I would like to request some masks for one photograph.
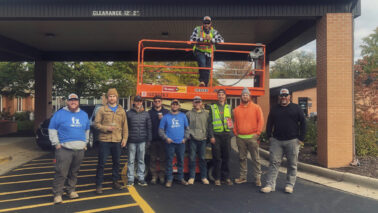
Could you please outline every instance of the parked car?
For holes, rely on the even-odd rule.
[[[81,104],[80,109],[86,112],[87,112],[90,122],[90,130],[89,137],[88,148],[93,148],[97,142],[98,136],[97,130],[94,127],[94,122],[95,116],[98,110],[102,105],[103,104],[98,104],[93,106],[86,105],[82,105]],[[51,141],[49,140],[48,129],[49,124],[51,118],[48,118],[40,124],[38,129],[37,129],[35,134],[37,146],[38,145],[41,149],[46,150],[52,150],[55,148],[51,145]]]

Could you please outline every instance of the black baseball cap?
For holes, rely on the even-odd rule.
[[[160,99],[161,99],[163,98],[159,95],[155,95],[153,98],[153,100]]]
[[[134,97],[134,101],[142,101],[142,100],[141,96],[138,95]]]

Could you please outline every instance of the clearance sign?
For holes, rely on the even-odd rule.
[[[168,92],[183,93],[187,93],[187,87],[185,86],[163,86],[162,88],[162,92]]]

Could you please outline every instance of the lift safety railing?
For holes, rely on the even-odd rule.
[[[138,48],[138,61],[137,84],[137,92],[140,96],[143,90],[149,91],[149,89],[144,82],[144,72],[168,73],[198,75],[198,70],[201,69],[210,71],[209,83],[207,87],[209,92],[214,91],[217,89],[225,89],[226,91],[241,91],[242,87],[222,86],[217,86],[213,87],[214,66],[214,53],[238,54],[247,55],[251,59],[253,66],[248,74],[259,78],[259,84],[249,88],[252,93],[252,95],[259,96],[264,94],[265,78],[265,45],[261,44],[243,43],[231,43],[227,42],[215,44],[216,48],[211,44],[211,65],[210,67],[163,65],[146,64],[145,56],[147,51],[177,51],[184,52],[187,54],[192,54],[193,49],[193,45],[202,45],[207,43],[203,43],[187,41],[157,40],[144,39],[139,41]],[[234,92],[230,95],[238,95],[237,92]],[[144,94],[145,98],[152,95]],[[158,91],[154,91],[153,94],[159,93]],[[185,96],[189,98],[196,94],[189,96]],[[171,47],[173,46],[180,46],[178,47]],[[187,70],[194,70],[192,71],[185,71]]]

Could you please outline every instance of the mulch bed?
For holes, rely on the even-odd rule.
[[[342,172],[347,172],[363,176],[365,176],[378,179],[378,157],[367,156],[365,157],[358,157],[359,165],[360,166],[350,166],[332,169],[334,170]],[[316,152],[314,152],[312,147],[308,146],[305,146],[300,150],[298,159],[301,162],[313,165],[320,166],[317,162],[317,157]],[[262,143],[261,142],[260,147],[266,150],[269,150],[269,145],[266,143]]]

